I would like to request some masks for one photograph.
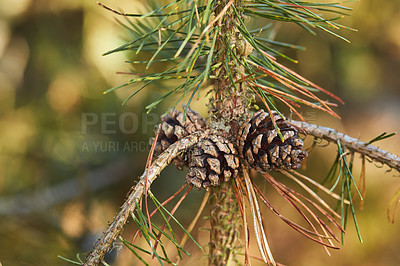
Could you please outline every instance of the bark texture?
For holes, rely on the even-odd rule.
[[[105,255],[110,249],[113,243],[120,234],[130,215],[130,213],[134,212],[136,206],[136,202],[143,196],[145,189],[149,189],[152,183],[159,175],[164,168],[171,163],[173,159],[177,157],[181,153],[187,150],[205,137],[204,133],[197,132],[186,137],[178,141],[171,145],[161,154],[157,158],[152,164],[147,171],[147,168],[139,178],[139,182],[132,188],[125,201],[121,207],[121,211],[116,215],[106,231],[104,233],[102,237],[97,241],[92,250],[86,258],[84,265],[99,265],[103,260]],[[147,178],[147,184],[145,183]]]
[[[392,153],[382,150],[375,146],[370,144],[366,143],[330,128],[298,121],[290,120],[291,124],[301,129],[308,135],[314,136],[321,139],[336,143],[338,141],[348,149],[353,152],[356,152],[366,156],[376,161],[395,169],[400,172],[400,158]]]
[[[237,66],[232,59],[234,52],[237,57],[245,57],[249,55],[251,51],[250,46],[237,29],[235,25],[238,21],[238,17],[232,6],[239,10],[242,4],[242,0],[221,0],[216,5],[214,11],[215,17],[224,12],[221,20],[213,26],[221,28],[216,41],[216,51],[218,55],[213,65],[219,65],[215,71],[213,91],[209,106],[209,111],[211,116],[210,125],[215,131],[234,143],[236,136],[241,124],[248,119],[248,108],[252,100],[244,83],[240,82],[243,77],[243,66]],[[211,232],[210,230],[209,257],[209,265],[225,265],[234,258],[235,251],[240,249],[237,241],[240,222],[238,204],[234,192],[233,186],[231,182],[224,182],[218,187],[211,188],[210,203],[212,207],[210,216]]]
[[[240,218],[238,206],[234,193],[233,187],[231,182],[223,182],[221,185],[212,189],[210,199],[210,204],[212,207],[210,225],[211,223],[210,239],[209,248],[210,246],[209,265],[227,265],[230,259],[233,260],[235,251],[238,249],[238,241],[237,241],[239,234]]]

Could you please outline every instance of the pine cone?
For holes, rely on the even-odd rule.
[[[189,169],[186,178],[187,183],[191,184],[197,188],[203,187],[206,189],[211,186],[217,186],[222,182],[226,182],[236,177],[238,173],[239,161],[236,149],[233,144],[223,137],[215,135],[211,135],[209,138],[202,141],[188,151]]]
[[[262,171],[281,169],[296,169],[300,167],[302,160],[308,156],[308,152],[300,150],[303,148],[303,141],[298,136],[298,131],[276,112],[272,112],[276,123],[283,137],[283,143],[277,132],[271,119],[270,115],[263,110],[258,110],[248,121],[244,123],[239,131],[239,137],[238,141],[239,153],[249,167]]]
[[[168,114],[161,117],[162,122],[155,149],[154,155],[157,156],[167,149],[170,145],[174,143],[180,139],[192,133],[205,128],[206,124],[204,119],[200,115],[200,114],[188,108],[187,115],[184,123],[184,114],[180,112],[174,107]],[[173,160],[178,169],[182,170],[186,163],[186,159],[184,153]],[[154,130],[156,134],[159,127],[159,125],[156,125]]]

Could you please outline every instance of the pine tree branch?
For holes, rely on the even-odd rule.
[[[297,127],[302,129],[306,134],[332,142],[336,143],[338,141],[352,152],[356,152],[366,156],[376,161],[395,169],[400,172],[400,158],[394,154],[380,149],[377,147],[359,140],[351,137],[335,130],[330,128],[298,121],[290,120],[290,123]]]
[[[109,251],[112,246],[113,241],[119,236],[130,214],[135,210],[136,204],[135,204],[143,195],[145,191],[145,186],[148,190],[152,183],[160,174],[163,169],[172,162],[175,157],[187,150],[206,136],[205,132],[196,132],[176,142],[170,146],[161,154],[157,158],[151,165],[150,168],[145,170],[143,174],[139,178],[139,182],[134,186],[121,207],[121,211],[115,216],[113,221],[109,226],[102,237],[97,241],[89,255],[86,258],[84,265],[99,265],[103,259],[105,254]],[[146,186],[146,177],[148,181]]]

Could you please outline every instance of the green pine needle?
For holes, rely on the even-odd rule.
[[[328,174],[323,183],[327,181],[331,181],[336,175],[335,183],[329,191],[331,194],[337,186],[341,181],[341,200],[340,204],[341,212],[341,225],[344,230],[346,227],[348,214],[350,209],[359,240],[361,243],[363,242],[355,212],[352,193],[352,184],[354,187],[361,199],[363,199],[361,194],[357,186],[352,173],[354,154],[351,154],[350,164],[347,160],[345,151],[339,140],[337,143],[338,149],[338,153],[334,162]],[[342,243],[344,243],[344,232],[342,232]],[[346,199],[350,203],[349,206],[345,204]]]
[[[124,104],[153,81],[177,79],[185,79],[185,86],[178,85],[146,107],[150,111],[166,98],[176,92],[182,93],[182,100],[188,93],[192,93],[188,105],[193,98],[194,92],[199,93],[202,84],[213,76],[214,62],[216,55],[216,41],[220,33],[220,28],[217,24],[207,32],[204,31],[209,25],[213,10],[218,1],[214,0],[200,0],[195,2],[187,0],[176,0],[145,14],[126,14],[107,8],[117,14],[133,18],[124,24],[120,23],[131,34],[131,40],[117,48],[109,51],[105,55],[122,51],[132,51],[136,54],[151,53],[151,60],[131,60],[127,63],[138,64],[145,63],[147,68],[151,67],[153,63],[166,64],[174,64],[175,76],[168,71],[162,71],[158,73],[146,74],[136,79],[132,79],[121,85],[109,89],[104,93],[108,93],[137,82],[147,82],[144,86],[137,89],[124,100]],[[343,6],[339,3],[319,3],[288,0],[284,1],[272,0],[252,0],[244,3],[240,10],[234,5],[230,6],[237,18],[235,26],[242,36],[254,49],[253,53],[247,58],[237,58],[234,50],[230,51],[227,56],[235,66],[247,65],[245,61],[249,59],[261,67],[287,78],[309,91],[313,92],[318,90],[275,62],[275,56],[297,63],[297,61],[286,55],[280,48],[299,49],[303,51],[304,47],[273,40],[269,37],[274,31],[273,23],[268,22],[258,29],[249,30],[244,22],[243,15],[267,18],[273,21],[283,21],[296,23],[311,33],[315,33],[314,29],[321,29],[346,41],[347,40],[332,30],[341,29],[351,29],[334,22],[351,9]],[[259,83],[299,97],[304,97],[296,94],[281,81],[273,80],[253,66],[245,66],[246,74],[253,79],[258,79]],[[230,67],[231,62],[225,65],[232,84],[236,86]],[[320,102],[312,101],[311,106],[322,106]],[[194,79],[195,75],[201,75],[202,79]],[[300,101],[288,98],[289,101],[299,103]],[[184,71],[189,75],[176,75]],[[154,0],[149,6],[155,6]],[[191,74],[195,68],[197,73]],[[335,16],[327,17],[328,13]],[[272,99],[274,95],[267,95]]]
[[[156,229],[170,240],[177,248],[178,254],[181,259],[182,259],[180,252],[181,249],[185,254],[186,254],[190,256],[190,254],[181,247],[179,245],[176,240],[174,232],[168,220],[161,209],[157,202],[153,199],[156,197],[151,197],[151,198],[156,206],[156,207],[161,215],[170,232],[172,236],[172,238],[154,224],[153,225]]]
[[[148,251],[137,246],[124,239],[121,239],[122,243],[136,256],[143,264],[148,266],[149,264],[134,250],[137,249],[141,251],[150,255],[151,255],[151,252],[148,252]]]
[[[136,210],[135,208],[136,213],[139,218],[139,219],[135,216],[133,216],[133,218],[138,227],[142,234],[142,235],[151,249],[152,250],[151,254],[153,254],[157,259],[161,265],[164,265],[161,258],[157,252],[154,248],[154,245],[151,239],[155,240],[156,241],[157,239],[155,235],[147,230],[147,219],[145,215],[140,209],[138,202],[136,202]]]
[[[166,208],[162,205],[161,204],[155,197],[151,192],[150,190],[148,194],[158,205],[158,206],[162,208],[171,218],[171,219],[175,221],[175,222],[188,236],[198,247],[198,248],[202,250],[202,247],[200,245],[191,235],[179,222]]]
[[[69,259],[66,258],[62,256],[58,255],[57,257],[62,260],[75,265],[82,265],[83,262],[81,261],[76,261]]]
[[[398,133],[394,132],[389,134],[386,133],[388,132],[385,132],[381,134],[368,142],[367,143],[367,144],[371,144],[377,141],[379,141],[393,136],[397,134]]]

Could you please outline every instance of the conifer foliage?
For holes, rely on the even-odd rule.
[[[123,13],[107,6],[98,4],[119,16],[121,25],[128,31],[130,38],[127,43],[110,51],[106,55],[127,50],[137,60],[126,61],[135,69],[137,65],[144,65],[146,70],[140,73],[132,72],[133,77],[125,83],[104,92],[109,93],[126,86],[135,88],[125,101],[134,100],[134,96],[142,90],[154,88],[154,84],[165,88],[164,95],[147,106],[149,112],[171,95],[179,95],[156,129],[146,170],[102,239],[98,241],[86,259],[85,265],[99,264],[117,237],[146,265],[149,255],[160,263],[175,264],[185,259],[183,254],[190,255],[184,248],[187,237],[202,248],[191,235],[191,230],[209,201],[209,209],[210,240],[205,251],[210,265],[225,265],[238,262],[246,265],[255,258],[271,265],[276,265],[268,240],[268,231],[264,224],[266,217],[259,206],[263,205],[292,228],[323,247],[329,255],[331,249],[338,249],[334,242],[340,242],[334,231],[343,234],[348,214],[352,216],[361,241],[353,201],[355,195],[363,199],[364,191],[358,189],[352,173],[354,153],[380,161],[376,148],[367,143],[366,149],[358,149],[341,134],[320,134],[307,123],[286,119],[283,114],[291,112],[304,121],[298,109],[302,104],[318,109],[335,117],[339,117],[332,109],[343,100],[286,67],[285,62],[298,62],[284,54],[285,49],[303,49],[299,45],[275,41],[276,24],[293,23],[314,35],[318,31],[326,32],[347,41],[336,32],[341,29],[348,29],[337,21],[351,9],[337,3],[329,3],[325,1],[311,2],[292,0],[189,0],[158,1],[152,0],[147,5],[150,11],[144,14]],[[332,185],[331,189],[298,172],[308,155],[298,134],[315,138],[314,144],[323,138],[337,145],[338,154],[326,181]],[[151,191],[150,185],[166,165],[174,161],[180,170],[187,171],[186,180],[182,180],[182,188],[169,199],[161,203]],[[174,216],[180,203],[193,188],[208,190],[191,226],[184,228]],[[303,221],[299,224],[283,216],[259,187],[255,172],[291,205]],[[209,87],[209,113],[206,119],[188,107],[200,95],[200,91]],[[125,240],[120,234],[130,214],[139,229],[133,239]],[[174,208],[170,210],[163,206],[186,189]],[[171,224],[173,220],[186,235],[180,242]],[[395,155],[392,161],[381,161],[399,171],[400,161]],[[156,214],[161,215],[165,223],[159,226],[150,220]],[[299,191],[282,182],[283,177],[299,185]],[[134,241],[140,237],[146,240],[148,247],[138,247]],[[337,202],[339,213],[328,204],[324,197]],[[182,99],[187,99],[181,113],[174,108]],[[169,255],[166,248],[168,243],[176,247],[176,254]],[[156,207],[151,213],[146,203],[151,199]],[[258,253],[249,245],[252,238],[257,242]],[[264,108],[257,111],[256,101],[262,102]]]

